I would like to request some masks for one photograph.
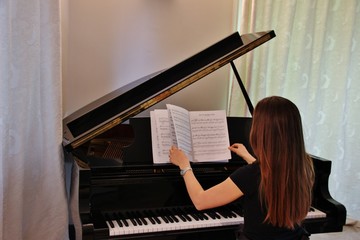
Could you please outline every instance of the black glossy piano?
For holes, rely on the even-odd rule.
[[[65,156],[73,161],[71,197],[71,213],[75,234],[70,238],[83,239],[184,239],[188,240],[215,239],[235,239],[235,234],[243,222],[241,202],[241,198],[226,206],[199,212],[193,207],[178,168],[170,164],[153,164],[152,155],[150,121],[149,117],[138,117],[137,115],[177,92],[229,63],[239,84],[251,114],[253,106],[241,80],[233,61],[243,55],[275,37],[274,30],[256,33],[240,35],[236,32],[211,46],[168,69],[142,78],[99,99],[65,118],[63,122],[64,132],[63,144]],[[342,231],[346,218],[346,210],[344,206],[332,198],[328,189],[328,180],[331,170],[331,161],[313,156],[316,176],[312,207],[303,224],[310,233]],[[192,163],[193,171],[205,189],[225,179],[236,169],[245,165],[245,161],[233,154],[229,162],[203,163]],[[243,142],[251,152],[249,141],[251,117],[227,117],[230,143]]]

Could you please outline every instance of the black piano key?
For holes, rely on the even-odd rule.
[[[131,218],[129,219],[134,226],[137,226],[137,221],[136,223],[135,219]]]
[[[108,223],[109,223],[112,228],[114,228],[115,227],[108,213],[103,214],[105,215],[105,218]]]
[[[217,219],[221,219],[221,216],[217,211],[213,211],[214,214]]]
[[[151,210],[148,210],[149,215],[150,214],[157,224],[160,224],[161,222],[157,215]]]
[[[153,223],[153,225],[156,224],[156,222],[154,218],[153,217],[149,217],[149,219],[152,225]]]
[[[140,221],[143,223],[141,224],[148,225],[147,221],[146,220],[139,211],[136,211],[135,213]]]
[[[224,206],[221,210],[226,217],[227,218],[232,218],[233,216],[232,212],[227,208],[225,207]]]
[[[168,219],[168,222],[173,223],[174,223],[174,221],[172,217],[170,216],[164,215],[164,217]]]
[[[212,210],[208,210],[207,212],[209,216],[213,219],[220,219],[221,218],[215,211],[211,209]]]
[[[129,225],[129,224],[126,219],[124,215],[120,212],[118,212],[118,216],[121,223],[122,221],[123,225],[125,225],[127,228]]]
[[[241,207],[237,205],[230,205],[231,210],[237,214],[243,217],[243,212]]]
[[[189,215],[195,219],[195,221],[200,221],[199,217],[196,215],[198,214],[192,213]]]
[[[192,217],[197,221],[199,221],[199,218],[195,212],[192,208],[186,208],[185,211]]]
[[[199,212],[198,214],[201,218],[201,220],[208,220],[209,219],[207,215],[205,214],[203,213],[205,212]]]
[[[178,217],[173,215],[172,217],[177,224],[179,221],[179,219],[177,218]]]
[[[198,213],[196,212],[194,212],[193,211],[192,216],[196,216],[197,220],[203,220],[202,216]]]
[[[178,218],[176,216],[172,215],[171,214],[172,220],[173,218],[175,223],[176,221],[176,223],[180,222]]]
[[[172,212],[173,214],[178,216],[182,222],[186,222],[187,221],[187,217],[186,219],[185,216],[181,213],[183,212],[179,211],[179,208],[174,209],[176,208],[172,209]]]
[[[155,217],[154,217],[152,213],[151,215],[151,211],[144,210],[144,212],[145,216],[149,219],[150,223],[154,225],[156,224]]]
[[[226,213],[223,209],[219,209],[218,212],[223,218],[228,218],[227,214]]]
[[[162,211],[159,209],[157,210],[156,210],[159,215],[160,218],[164,220],[163,221],[166,223],[169,223],[169,221],[167,217],[163,215]]]
[[[156,223],[160,224],[160,221],[151,210],[146,210],[144,211],[146,215],[149,219],[152,224],[156,224]]]
[[[220,215],[221,214],[224,218],[232,218],[237,216],[233,213],[233,212],[228,206],[225,206],[218,209],[220,210],[218,211]]]
[[[188,221],[192,221],[192,220],[189,216],[184,210],[185,209],[178,208],[177,210],[179,211],[184,218]]]
[[[143,222],[140,218],[136,217],[134,218],[138,225],[142,226],[143,224]]]
[[[189,213],[194,219],[198,221],[201,220],[205,220],[207,219],[207,215],[206,217],[202,212],[200,212],[193,207],[194,208],[187,208],[189,212]]]
[[[231,211],[229,211],[229,217],[231,218],[235,218],[237,216]]]
[[[179,222],[177,218],[176,220],[174,216],[169,216],[168,214],[167,218],[169,219],[170,223],[172,223]]]
[[[180,214],[178,215],[180,219],[182,222],[186,222],[188,220],[182,215]]]
[[[134,224],[136,227],[138,225],[142,226],[143,225],[142,221],[138,218],[135,212],[131,211],[132,212],[129,212],[131,219],[135,221],[136,223],[136,225]]]
[[[179,221],[179,220],[172,211],[169,210],[171,209],[167,209],[165,210],[167,215],[167,216],[173,220],[173,222],[174,222],[178,223]]]
[[[116,221],[120,227],[123,227],[123,224],[122,224],[120,216],[116,213],[113,213],[114,217],[115,217]]]
[[[197,216],[198,216],[200,220],[206,220],[205,214],[204,216],[203,214],[199,212],[198,214],[197,212]]]
[[[229,208],[227,208],[229,212],[229,216],[232,218],[236,218],[238,216]]]
[[[164,217],[167,218],[170,223],[174,223],[174,221],[172,217],[170,216],[166,210],[167,209],[161,209],[161,211]]]
[[[127,219],[129,219],[134,226],[137,226],[137,223],[133,217],[132,219],[132,214],[130,212],[126,212]]]
[[[216,219],[214,215],[211,211],[207,210],[206,213],[211,219]]]

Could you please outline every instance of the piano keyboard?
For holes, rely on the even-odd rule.
[[[241,209],[231,208],[212,209],[200,212],[191,207],[183,209],[178,208],[174,209],[162,209],[138,211],[131,211],[119,213],[110,212],[103,214],[109,231],[109,236],[114,236],[160,232],[169,231],[216,227],[235,226],[242,224],[244,220],[240,214]],[[311,209],[305,219],[323,218],[327,217],[325,213],[314,208]]]
[[[326,218],[326,213],[323,212],[313,207],[311,207],[310,210],[307,215],[306,219],[322,218]]]

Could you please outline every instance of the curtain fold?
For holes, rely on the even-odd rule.
[[[61,79],[60,9],[58,0],[43,1],[39,0],[2,0],[0,4],[0,150],[0,165],[2,173],[0,179],[0,211],[1,215],[0,232],[0,239],[68,239],[68,214],[65,188],[64,167],[61,144],[62,140]]]
[[[336,1],[283,1],[279,0],[269,1],[259,1],[243,0],[242,10],[239,14],[241,19],[239,29],[241,33],[255,32],[274,29],[277,36],[273,39],[239,59],[237,63],[239,70],[254,104],[261,98],[272,95],[278,95],[286,97],[293,101],[301,111],[305,134],[307,151],[312,154],[332,160],[332,169],[329,181],[329,188],[333,198],[346,206],[349,216],[360,220],[360,204],[358,200],[360,196],[359,176],[360,168],[358,145],[360,141],[360,117],[358,113],[360,109],[360,82],[356,80],[360,77],[360,29],[360,5],[359,1],[353,0],[344,2]],[[230,115],[236,115],[247,114],[240,99],[237,85],[233,82],[230,106]]]

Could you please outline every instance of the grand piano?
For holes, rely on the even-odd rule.
[[[177,167],[170,164],[154,164],[152,158],[150,119],[146,117],[138,117],[137,115],[225,65],[230,64],[246,101],[250,113],[253,113],[253,106],[233,61],[243,55],[275,37],[273,30],[241,35],[237,32],[170,68],[147,76],[121,88],[99,99],[63,119],[63,144],[65,156],[73,162],[71,194],[71,215],[75,233],[70,239],[100,239],[167,239],[172,240],[235,239],[235,233],[243,222],[241,202],[241,198],[224,207],[198,212],[193,206],[189,198],[182,178]],[[312,155],[316,175],[312,207],[303,225],[311,233],[317,233],[341,231],[346,219],[346,210],[344,206],[332,198],[328,189],[328,180],[331,170],[331,161]],[[192,163],[193,171],[205,189],[224,180],[236,169],[247,164],[244,160],[233,154],[229,162]],[[230,143],[241,142],[251,151],[249,144],[249,135],[252,117],[227,117]]]

